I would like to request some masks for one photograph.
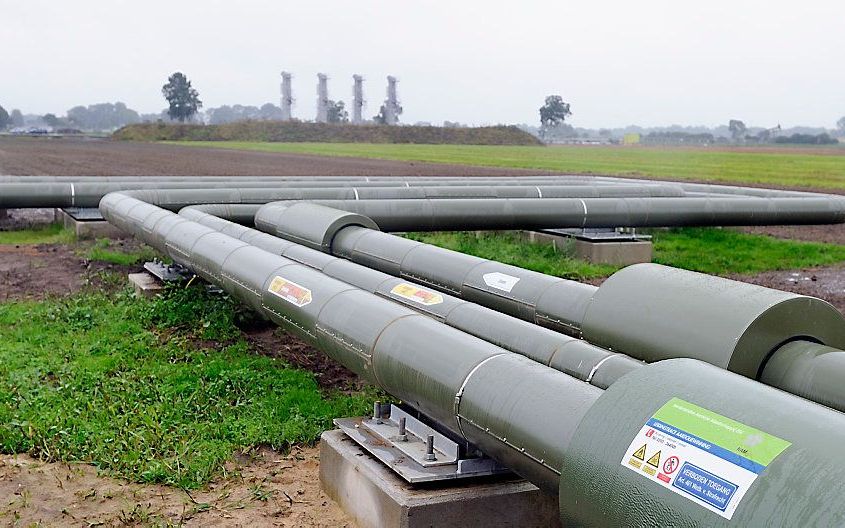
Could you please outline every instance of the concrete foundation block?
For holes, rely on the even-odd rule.
[[[106,238],[115,239],[122,238],[126,236],[122,231],[103,220],[78,220],[74,218],[66,212],[60,209],[56,209],[55,217],[57,222],[61,223],[66,229],[70,229],[74,231],[78,239],[87,239]]]
[[[581,240],[575,240],[574,253],[576,257],[594,263],[600,263],[620,265],[629,265],[637,263],[652,262],[653,244],[649,241],[592,242]]]
[[[163,290],[164,286],[158,279],[148,272],[141,272],[139,273],[130,273],[128,276],[130,284],[132,285],[137,296],[152,297]]]
[[[419,487],[412,486],[367,453],[340,430],[323,432],[320,445],[320,479],[323,490],[345,510],[360,528],[418,528],[429,527],[452,528],[560,527],[557,498],[546,494],[524,480],[483,479],[470,482],[445,482]]]

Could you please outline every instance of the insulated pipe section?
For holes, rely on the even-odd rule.
[[[270,252],[312,267],[331,277],[400,303],[457,329],[592,384],[604,389],[628,371],[641,367],[643,363],[623,355],[612,352],[507,315],[418,285],[366,267],[251,229],[203,212],[208,206],[183,208],[178,215]]]
[[[845,347],[845,318],[830,304],[819,299],[708,275],[655,264],[637,264],[620,270],[607,279],[589,301],[582,325],[583,337],[592,343],[650,362],[679,357],[695,358],[757,380],[769,355],[786,343],[798,339],[812,341],[839,348]]]
[[[384,231],[492,230],[603,227],[729,226],[740,225],[786,225],[842,223],[845,219],[845,198],[828,195],[818,195],[813,197],[756,198],[748,197],[620,198],[484,199],[421,200],[417,199],[401,200],[318,201],[319,204],[370,217]],[[268,209],[287,205],[269,203],[257,213],[266,216]]]
[[[613,384],[589,410],[564,453],[559,498],[563,526],[784,527],[825,527],[845,525],[845,513],[842,447],[845,437],[845,421],[842,414],[690,358],[663,361],[632,372]]]
[[[845,319],[835,307],[819,299],[655,264],[639,264],[622,269],[606,280],[589,301],[581,329],[585,339],[594,344],[648,362],[680,357],[696,358],[845,412],[845,352],[836,349],[845,348]]]
[[[406,402],[496,458],[500,462],[547,491],[554,492],[559,484],[558,476],[564,461],[560,456],[581,417],[602,393],[600,389],[438,322],[415,311],[332,278],[310,268],[262,250],[210,228],[125,195],[116,193],[105,196],[99,208],[104,217],[165,253],[296,334],[369,381]]]

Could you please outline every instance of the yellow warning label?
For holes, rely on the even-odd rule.
[[[628,464],[636,468],[641,468],[642,464],[642,462],[633,458],[629,459]]]
[[[646,460],[645,459],[646,451],[647,444],[644,444],[632,454],[632,456],[642,461]]]
[[[660,459],[661,455],[661,451],[658,451],[648,459],[647,464],[657,468],[659,467]]]
[[[311,290],[277,275],[272,281],[268,289],[268,291],[298,307],[302,307],[312,302],[312,294]]]
[[[441,294],[427,290],[411,284],[405,283],[401,283],[391,288],[391,293],[398,296],[426,306],[441,304],[444,300]]]
[[[655,476],[656,472],[656,470],[652,467],[648,465],[642,467],[642,471],[652,476]]]

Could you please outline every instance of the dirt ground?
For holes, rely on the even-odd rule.
[[[24,455],[0,455],[0,526],[250,526],[317,527],[353,526],[336,505],[319,490],[317,448],[299,448],[287,455],[265,449],[235,457],[228,474],[202,490],[190,493],[172,487],[131,483],[99,475],[93,466],[82,464],[43,463]],[[386,161],[249,152],[92,140],[69,140],[0,138],[0,174],[87,175],[168,175],[191,174],[224,175],[481,175],[536,174],[542,171],[522,171]],[[93,284],[98,287],[105,271],[128,272],[138,268],[88,262],[78,250],[61,244],[0,246],[0,303],[11,299],[34,298],[72,293]],[[293,337],[279,340],[277,328],[259,325],[245,330],[258,353],[284,358],[288,363],[314,371],[322,388],[355,391],[361,382],[349,371]],[[823,298],[845,313],[845,265],[732,277],[739,280]],[[773,226],[741,230],[784,238],[845,244],[845,226]],[[38,220],[26,217],[12,220],[6,228]]]
[[[295,448],[286,456],[268,449],[238,455],[228,468],[230,476],[212,484],[204,489],[191,492],[168,486],[135,484],[98,475],[95,468],[87,464],[42,463],[26,455],[0,455],[0,524],[7,526],[123,527],[127,526],[246,527],[354,527],[341,509],[320,490],[318,477],[319,457],[317,447]]]
[[[0,175],[218,175],[229,176],[252,175],[287,176],[308,175],[342,176],[505,176],[519,174],[549,174],[549,171],[487,168],[451,165],[295,154],[267,153],[116,141],[104,139],[54,138],[20,138],[0,136]]]

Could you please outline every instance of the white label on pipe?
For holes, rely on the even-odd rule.
[[[495,272],[491,273],[483,274],[483,280],[487,286],[510,293],[516,284],[519,282],[520,278],[509,275],[499,272]]]

